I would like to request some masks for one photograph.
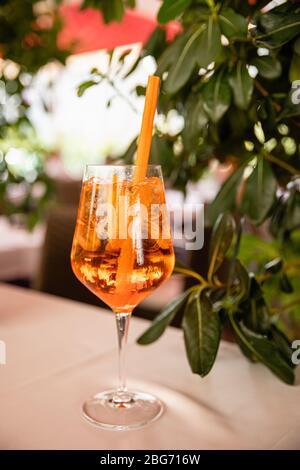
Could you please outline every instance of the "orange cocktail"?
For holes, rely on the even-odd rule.
[[[165,194],[162,180],[157,176],[150,176],[142,182],[137,184],[128,180],[119,181],[113,177],[111,182],[105,182],[93,177],[83,183],[82,191],[71,257],[73,271],[82,283],[116,312],[129,312],[164,281],[171,274],[174,264],[174,254],[165,206]],[[126,258],[127,268],[118,286],[118,272],[121,256]]]

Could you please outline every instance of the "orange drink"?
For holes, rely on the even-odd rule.
[[[170,231],[165,209],[165,197],[163,183],[157,176],[152,176],[137,184],[126,181],[106,183],[93,178],[89,179],[83,183],[82,191],[71,257],[73,271],[79,280],[115,312],[129,312],[164,281],[170,276],[174,266],[174,255]],[[121,253],[132,261],[121,288],[117,285],[117,275]],[[105,211],[105,203],[108,207]]]

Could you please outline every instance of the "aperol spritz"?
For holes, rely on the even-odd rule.
[[[129,317],[134,307],[161,285],[171,274],[174,266],[174,255],[168,218],[165,203],[165,194],[161,170],[160,166],[149,166],[146,178],[140,182],[135,182],[135,165],[114,166],[88,165],[85,173],[71,255],[72,268],[78,279],[90,290],[110,307],[116,315],[118,331],[120,358],[118,391],[100,393],[84,405],[84,414],[90,421],[103,427],[111,427],[119,429],[126,429],[143,425],[151,421],[161,413],[162,407],[161,403],[151,395],[128,391],[126,386],[123,363],[123,350],[128,330]]]

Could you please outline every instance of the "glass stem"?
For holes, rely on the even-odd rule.
[[[125,363],[126,357],[126,348],[128,333],[129,324],[131,313],[116,313],[116,319],[118,338],[118,372],[119,378],[118,393],[122,394],[127,392]]]

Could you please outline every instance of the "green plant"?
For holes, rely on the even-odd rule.
[[[172,1],[164,0],[158,15],[158,21],[163,24],[177,17],[182,31],[170,42],[166,40],[166,32],[163,25],[157,27],[142,50],[138,61],[148,55],[153,56],[157,62],[156,73],[163,79],[158,109],[165,116],[174,108],[185,120],[185,126],[175,137],[160,132],[155,137],[155,149],[152,158],[162,155],[165,172],[175,186],[184,191],[187,181],[199,179],[212,157],[225,161],[232,157],[237,168],[258,157],[264,161],[264,179],[268,178],[273,187],[276,179],[279,184],[286,184],[292,175],[297,175],[300,168],[298,156],[299,115],[300,106],[291,102],[292,82],[300,79],[299,50],[299,32],[300,8],[297,2],[289,1],[278,7],[264,13],[260,9],[267,5],[269,1],[248,2],[236,0],[215,1],[211,0]],[[231,181],[232,189],[223,204],[231,209],[235,202],[234,193],[243,175],[241,170]],[[272,194],[255,210],[254,219],[263,218],[272,201]],[[93,6],[101,8],[109,4],[122,5],[122,0],[107,1],[92,0]],[[210,219],[214,221],[219,210],[220,198],[210,209]],[[124,157],[129,160],[133,158],[136,146],[134,142]],[[91,80],[86,83],[87,87],[98,83]],[[249,75],[249,71],[259,73],[254,77]],[[143,93],[142,88],[138,86],[137,93]],[[247,213],[252,208],[244,208]]]
[[[30,230],[43,218],[44,212],[53,194],[53,184],[51,180],[45,172],[44,166],[45,154],[45,149],[40,146],[33,129],[30,125],[23,124],[22,126],[8,128],[3,139],[0,138],[0,213],[5,215],[12,221],[25,226]]]
[[[292,351],[289,340],[278,327],[276,315],[268,304],[264,285],[266,281],[272,279],[279,273],[283,274],[283,263],[279,258],[265,265],[262,274],[258,275],[248,271],[238,255],[241,237],[241,225],[236,226],[236,222],[230,213],[224,213],[219,216],[214,226],[210,242],[209,263],[208,273],[206,278],[191,270],[187,266],[177,265],[176,269],[177,273],[197,279],[197,284],[189,289],[176,299],[163,310],[148,329],[138,340],[139,344],[145,345],[157,340],[174,318],[180,309],[184,310],[182,324],[187,355],[192,371],[202,376],[207,375],[213,366],[218,350],[222,329],[230,325],[236,341],[244,355],[253,362],[261,362],[282,380],[291,385],[294,380],[293,365],[291,361]]]
[[[54,60],[64,63],[70,51],[60,49],[57,45],[58,34],[62,24],[57,8],[60,2],[56,1],[52,3],[36,0],[25,1],[19,0],[2,0],[0,6],[0,35],[1,67],[0,71],[1,81],[0,126],[0,136],[4,135],[8,127],[18,125],[25,121],[29,124],[26,111],[28,104],[24,96],[23,92],[30,84],[34,75],[41,67]],[[13,96],[17,104],[17,109],[12,118],[7,118],[4,107]]]
[[[1,57],[0,74],[0,213],[25,224],[30,230],[42,217],[52,192],[52,185],[44,170],[44,161],[47,151],[38,142],[27,113],[28,105],[24,91],[29,87],[36,72],[43,66],[53,60],[63,63],[70,52],[57,48],[57,37],[61,26],[61,22],[57,7],[60,2],[49,2],[34,0],[27,1],[19,0],[2,0],[0,4],[0,53]],[[7,156],[11,146],[19,162],[12,164]]]
[[[136,6],[136,1],[134,0],[84,0],[81,6],[82,9],[90,7],[92,8],[101,9],[105,23],[109,23],[111,21],[121,21],[124,15],[126,7],[133,8]]]
[[[153,56],[157,63],[156,73],[163,79],[157,112],[165,116],[174,109],[184,118],[184,127],[176,136],[156,131],[151,158],[162,163],[165,174],[174,186],[184,190],[187,182],[199,179],[212,159],[232,163],[233,170],[207,211],[207,222],[214,225],[210,251],[210,263],[207,278],[187,267],[177,266],[176,272],[196,278],[197,283],[164,309],[151,326],[139,339],[139,344],[148,344],[157,339],[178,312],[184,308],[183,325],[186,350],[192,371],[204,376],[210,371],[216,357],[222,328],[229,325],[242,351],[250,360],[262,362],[286,383],[293,383],[294,377],[291,357],[290,340],[299,333],[300,315],[299,277],[300,263],[299,243],[300,211],[299,175],[300,171],[300,101],[299,92],[300,68],[300,7],[297,1],[284,1],[278,7],[267,0],[246,1],[234,0],[164,0],[157,15],[158,24],[131,70],[147,55]],[[121,20],[125,1],[92,0],[89,4],[95,8],[111,9],[105,20]],[[164,24],[175,19],[179,22],[180,31],[172,41],[167,40]],[[91,80],[81,85],[80,93],[104,78],[99,71],[93,70]],[[240,218],[245,218],[258,235],[242,234]],[[137,145],[135,140],[122,158],[131,162]],[[144,93],[143,88],[137,87],[136,93]]]

